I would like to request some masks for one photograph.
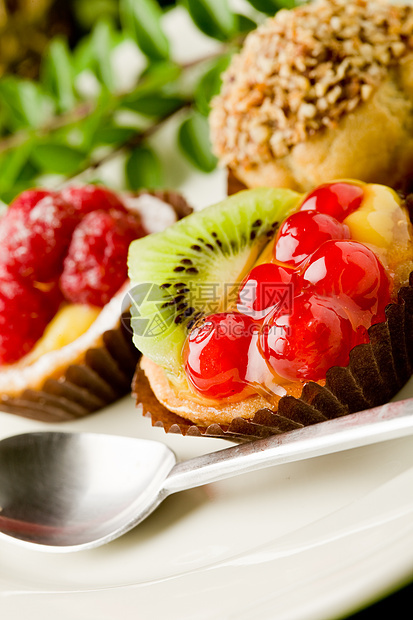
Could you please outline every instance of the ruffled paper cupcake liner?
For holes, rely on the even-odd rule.
[[[231,169],[227,169],[227,191],[228,197],[240,191],[247,189],[247,186],[241,181],[237,178]]]
[[[117,328],[109,330],[103,333],[101,346],[86,350],[83,363],[70,365],[59,379],[47,378],[40,390],[26,389],[17,397],[1,396],[0,409],[5,412],[45,422],[54,422],[72,420],[92,413],[112,403],[129,393],[131,389],[131,382],[141,354],[133,345],[130,332],[125,326],[129,318],[125,315]]]
[[[138,367],[133,382],[133,392],[144,415],[151,417],[153,426],[162,427],[167,432],[194,436],[217,437],[241,441],[247,441],[285,432],[384,404],[393,398],[411,377],[413,369],[413,273],[409,285],[399,290],[397,303],[389,304],[386,309],[386,321],[372,326],[369,330],[369,343],[358,345],[351,350],[349,364],[345,367],[333,367],[327,372],[325,386],[311,381],[304,385],[300,397],[285,396],[280,399],[276,410],[269,408],[259,409],[251,419],[236,418],[227,426],[217,424],[201,427],[167,410],[156,398],[143,371]]]

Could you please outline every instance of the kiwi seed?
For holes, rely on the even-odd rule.
[[[301,196],[289,190],[261,189],[247,190],[216,205],[196,212],[151,239],[144,237],[132,243],[129,252],[129,268],[130,278],[133,283],[149,282],[160,283],[161,289],[168,289],[160,303],[155,299],[145,299],[138,309],[135,328],[133,314],[134,343],[143,353],[170,373],[178,377],[182,371],[182,347],[188,333],[203,316],[226,310],[228,284],[239,282],[253,265],[276,230],[278,223],[295,210]],[[148,337],[140,332],[143,317],[153,321],[163,302],[161,317],[165,329]]]

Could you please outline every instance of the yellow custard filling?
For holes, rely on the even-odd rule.
[[[352,240],[361,242],[370,247],[379,257],[394,280],[394,288],[397,290],[408,282],[408,277],[413,268],[413,229],[406,210],[399,195],[389,187],[376,184],[364,184],[365,197],[359,208],[344,219],[344,223],[349,227]]]
[[[61,308],[47,326],[43,335],[38,341],[30,353],[17,363],[22,364],[32,363],[45,354],[62,348],[76,340],[88,330],[97,318],[101,311],[98,307],[79,304],[69,304]]]

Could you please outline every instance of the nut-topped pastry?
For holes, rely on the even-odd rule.
[[[413,168],[413,7],[379,0],[318,0],[291,10],[282,10],[248,35],[240,53],[234,56],[230,66],[224,74],[221,92],[213,101],[210,122],[213,148],[222,165],[227,166],[247,187],[274,186],[306,191],[319,184],[335,178],[356,178],[369,182],[379,182],[395,187],[406,183]]]
[[[124,298],[128,290],[127,255],[130,242],[174,222],[191,210],[178,194],[164,192],[138,195],[118,194],[101,185],[66,186],[60,192],[41,189],[27,190],[14,200],[0,222],[0,410],[16,413],[43,420],[62,420],[80,416],[100,408],[130,391],[131,379],[139,354],[132,345],[129,330],[120,322]]]
[[[411,328],[413,313],[413,290],[409,284],[409,275],[413,270],[413,230],[405,202],[390,187],[347,180],[323,184],[304,196],[287,189],[263,188],[242,191],[220,203],[196,213],[154,237],[132,241],[129,252],[129,273],[133,285],[132,325],[135,345],[144,353],[133,386],[139,405],[167,428],[210,434],[260,435],[318,421],[383,403],[394,395],[411,374],[413,355]],[[266,428],[257,430],[265,411]],[[145,292],[150,282],[150,295]]]

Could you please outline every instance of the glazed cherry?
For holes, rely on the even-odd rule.
[[[292,281],[294,274],[294,269],[271,263],[263,263],[253,268],[240,287],[237,304],[238,311],[251,316],[256,320],[264,318],[276,304],[284,304],[290,307],[294,291],[294,285]]]
[[[332,240],[326,242],[309,258],[302,275],[302,286],[310,285],[312,290],[321,295],[347,297],[363,312],[368,312],[370,324],[385,320],[384,309],[390,301],[390,282],[383,266],[373,251],[361,243],[354,241],[338,241]],[[360,316],[358,322],[363,322]]]
[[[248,370],[249,354],[252,339],[257,330],[256,324],[250,317],[236,312],[226,312],[207,316],[203,323],[193,329],[189,335],[186,342],[183,355],[186,374],[190,382],[197,392],[205,397],[215,399],[229,398],[233,396],[246,396],[253,391],[248,387],[246,378]]]
[[[293,266],[297,266],[318,248],[321,244],[330,239],[347,239],[351,236],[348,227],[340,222],[330,215],[319,213],[315,211],[299,211],[288,217],[281,226],[277,236],[274,248],[274,256],[277,261]]]
[[[362,186],[346,182],[335,182],[321,185],[307,195],[300,208],[301,211],[314,210],[318,212],[330,215],[340,221],[342,221],[351,213],[359,208],[364,196],[364,190]]]
[[[260,332],[259,341],[259,347],[268,364],[276,374],[290,381],[305,380],[312,380],[316,381],[324,378],[328,369],[336,365],[342,366],[347,364],[349,359],[349,352],[353,345],[354,335],[351,323],[346,313],[338,301],[321,297],[315,293],[307,292],[302,292],[294,300],[293,310],[290,314],[278,311],[277,308],[266,318]]]

